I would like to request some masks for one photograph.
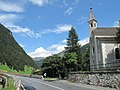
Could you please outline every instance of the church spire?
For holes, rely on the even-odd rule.
[[[90,31],[95,30],[93,29],[97,28],[97,21],[94,16],[93,14],[92,7],[90,7],[90,18],[88,22],[90,29]]]
[[[90,7],[90,20],[91,20],[95,19],[93,14],[92,7]]]

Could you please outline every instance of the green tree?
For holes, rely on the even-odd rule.
[[[76,71],[77,65],[77,55],[74,51],[74,53],[66,53],[63,58],[64,64],[64,72],[67,77],[68,75],[68,73],[72,71]]]
[[[79,52],[82,51],[80,48],[78,36],[74,28],[72,27],[70,31],[69,30],[69,34],[67,40],[67,47],[65,47],[65,49],[64,54],[60,55],[59,54],[50,56],[44,59],[44,60],[41,67],[42,67],[42,71],[43,73],[47,73],[47,76],[50,77],[58,77],[60,74],[63,79],[65,77],[63,76],[68,76],[68,73],[72,71],[85,70],[89,70],[89,64],[90,66],[89,59],[89,46],[87,50],[86,47],[84,51],[83,49],[83,53]]]
[[[69,32],[67,40],[67,47],[65,47],[66,51],[66,53],[76,53],[77,61],[77,65],[75,66],[77,66],[76,70],[81,70],[81,59],[80,46],[78,36],[74,28],[72,27],[70,31]]]
[[[79,41],[78,36],[74,28],[72,27],[70,31],[69,32],[67,40],[67,47],[65,48],[67,52],[72,53],[70,52],[74,52],[79,53],[80,51],[80,46],[78,42]]]
[[[51,55],[53,56],[50,56],[44,59],[43,63],[42,64],[42,69],[43,73],[47,73],[47,76],[50,77],[58,77],[60,73],[62,73],[64,66],[63,68],[63,64],[61,60],[61,57],[60,57],[56,55]]]

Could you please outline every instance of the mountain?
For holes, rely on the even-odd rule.
[[[38,67],[41,66],[43,61],[44,61],[44,57],[36,57],[32,59],[36,62],[35,63]]]
[[[26,54],[26,53],[19,45],[15,40],[12,34],[12,32],[1,24],[0,25],[0,62],[1,64],[5,64],[11,68],[12,69],[16,69],[17,71],[22,70],[24,70],[24,66],[26,65],[28,66],[35,67],[35,64],[31,57]]]
[[[34,57],[36,58],[31,58],[35,61],[39,61],[45,58],[43,57]]]
[[[83,53],[88,49],[90,49],[89,43],[88,43],[84,45],[83,45],[80,50],[81,53]]]
[[[86,53],[86,51],[90,49],[89,44],[88,42],[87,44],[83,45],[80,49],[80,51],[82,54]],[[62,57],[63,57],[65,53],[65,50],[61,52],[55,55]]]
[[[57,54],[56,55],[60,57],[63,57],[65,53],[65,50]]]

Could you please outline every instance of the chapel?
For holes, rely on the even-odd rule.
[[[93,13],[93,11],[91,7],[90,10],[90,18],[88,22],[90,29],[90,35],[89,39],[90,47],[90,70],[93,71],[109,70],[116,70],[120,68],[120,49],[119,51],[120,46],[117,42],[115,38],[116,36],[116,32],[117,34],[118,30],[120,27],[98,27],[97,22],[97,21],[94,16]]]

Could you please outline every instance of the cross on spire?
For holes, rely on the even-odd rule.
[[[90,20],[96,19],[95,18],[93,14],[92,7],[92,5],[90,8]]]

